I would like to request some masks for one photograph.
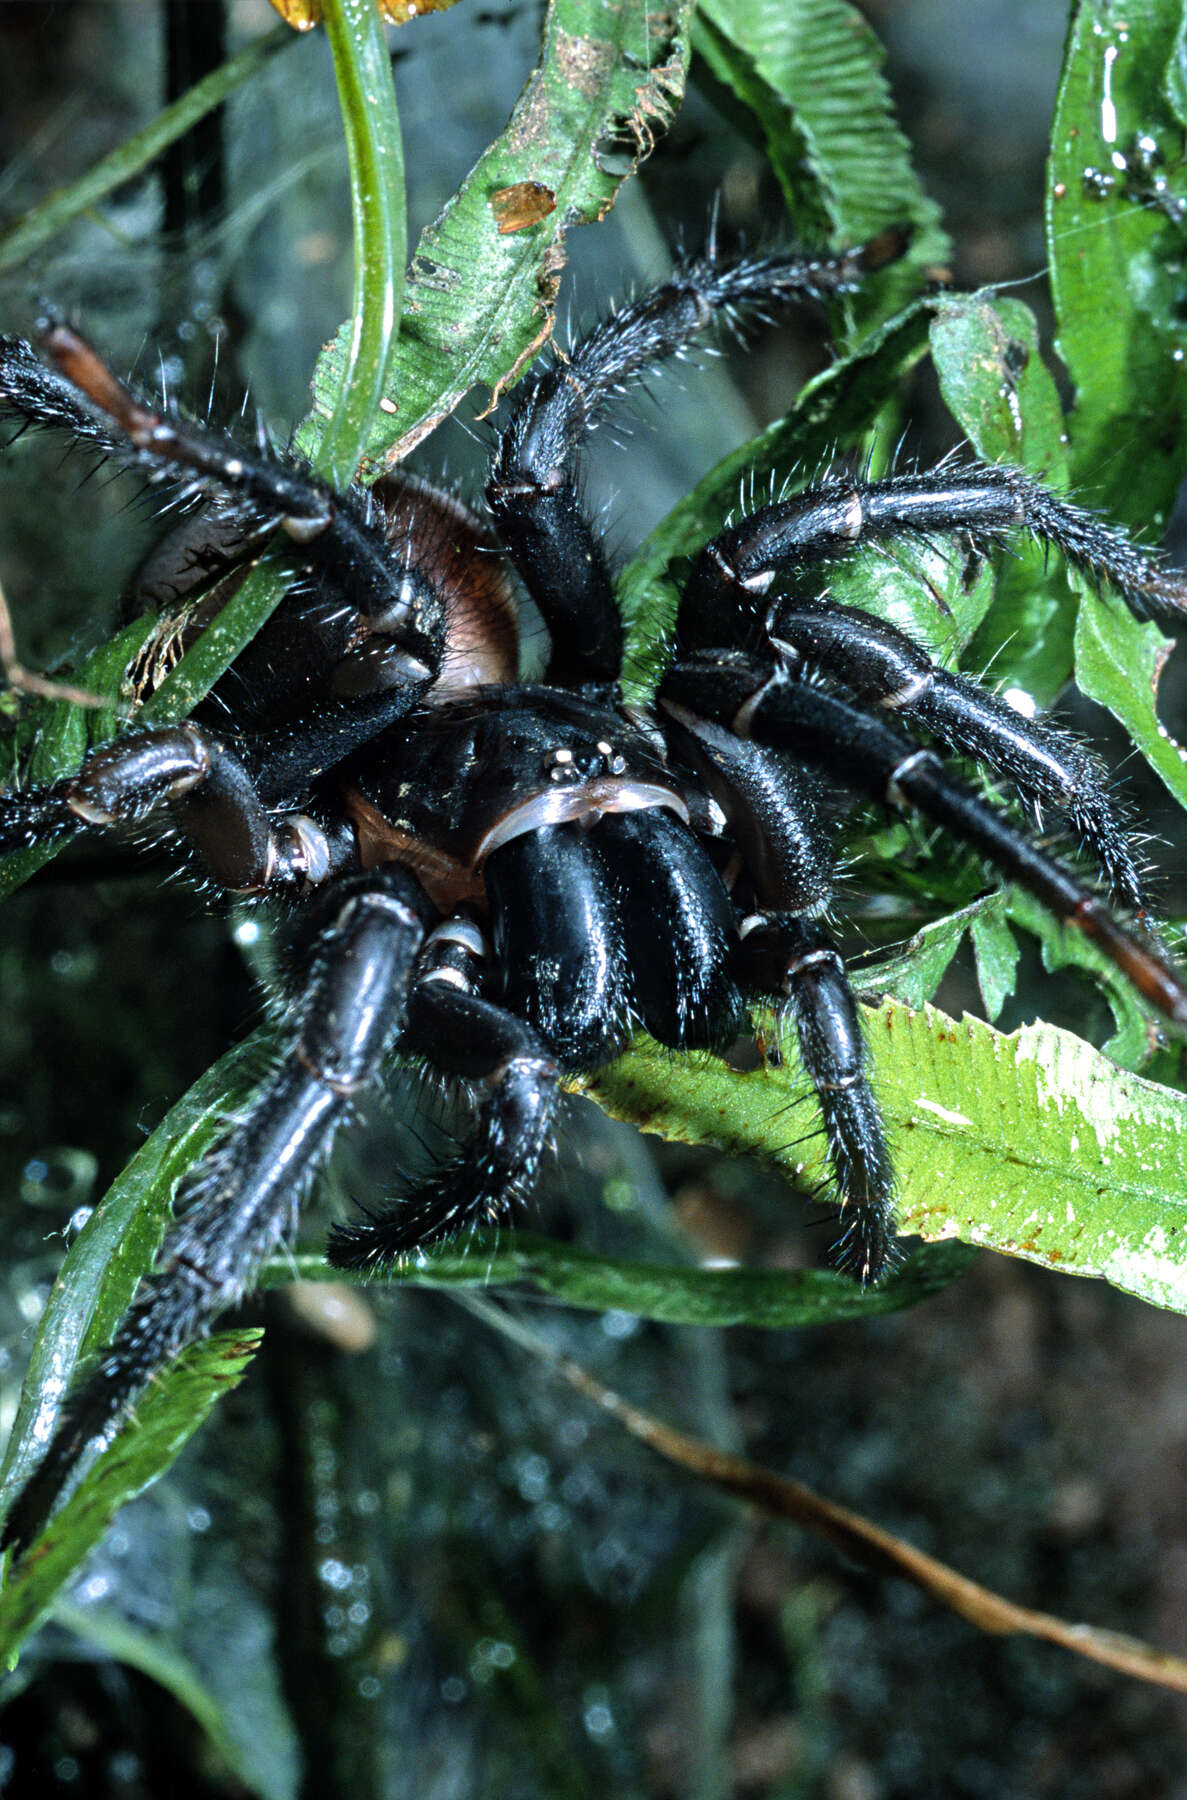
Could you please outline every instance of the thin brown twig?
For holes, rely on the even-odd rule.
[[[97,710],[109,710],[112,703],[110,698],[97,695],[68,683],[57,682],[27,669],[18,659],[10,612],[3,590],[0,586],[0,674],[8,688],[40,698],[60,701]]]
[[[715,1449],[640,1410],[573,1361],[557,1354],[529,1329],[486,1300],[458,1293],[453,1298],[553,1366],[572,1386],[616,1419],[625,1429],[671,1463],[773,1517],[789,1521],[829,1541],[852,1560],[878,1574],[902,1578],[986,1633],[1025,1635],[1050,1642],[1104,1666],[1152,1684],[1187,1693],[1187,1660],[1130,1636],[1024,1607],[972,1580],[853,1511],[827,1499],[810,1488],[744,1458]]]

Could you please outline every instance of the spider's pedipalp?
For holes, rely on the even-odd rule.
[[[133,733],[92,750],[77,773],[38,791],[0,795],[0,854],[87,833],[106,836],[146,822],[163,822],[176,829],[200,858],[207,877],[229,893],[260,894],[320,882],[354,865],[353,848],[312,820],[274,816],[244,758],[211,731],[192,722]],[[277,773],[276,762],[255,758],[257,764]],[[308,768],[309,746],[303,747],[304,763]]]
[[[716,722],[689,712],[665,693],[660,703],[672,743],[698,773],[717,805],[740,852],[761,906],[813,917],[827,909],[833,890],[835,858],[821,812],[819,776],[779,751],[744,739]]]
[[[473,1141],[400,1202],[332,1229],[326,1255],[335,1267],[370,1271],[464,1232],[508,1223],[532,1186],[548,1137],[559,1096],[559,1066],[537,1035],[514,1014],[449,981],[433,979],[444,967],[457,974],[457,962],[473,961],[454,947],[453,959],[423,973],[414,992],[400,1049],[430,1056],[435,1067],[483,1084],[485,1090]]]

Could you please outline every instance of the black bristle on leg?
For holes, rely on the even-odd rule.
[[[431,1051],[436,1066],[484,1083],[486,1090],[474,1139],[461,1156],[449,1160],[403,1201],[332,1230],[327,1253],[332,1266],[345,1269],[374,1270],[467,1231],[506,1223],[530,1187],[539,1166],[557,1102],[559,1069],[534,1032],[504,1009],[429,974],[416,991],[401,1049]]]
[[[789,603],[778,607],[771,625],[771,642],[792,663],[832,677],[856,698],[909,726],[922,726],[949,749],[973,758],[1011,780],[1028,802],[1055,807],[1072,824],[1101,869],[1118,904],[1139,917],[1145,914],[1146,902],[1138,866],[1116,810],[1108,797],[1104,769],[1085,747],[1046,720],[1029,718],[967,676],[945,670],[902,631],[859,610],[838,605]]]
[[[782,996],[781,1008],[795,1026],[804,1067],[821,1110],[843,1230],[829,1257],[835,1267],[865,1284],[879,1281],[893,1266],[895,1241],[895,1183],[883,1120],[867,1076],[868,1054],[859,1012],[839,951],[824,931],[812,922],[787,915],[768,915],[749,921],[743,944],[751,983],[764,994]]]

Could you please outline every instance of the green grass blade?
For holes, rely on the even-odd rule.
[[[171,1464],[220,1396],[238,1383],[258,1343],[260,1332],[226,1333],[190,1348],[144,1395],[135,1420],[101,1456],[8,1578],[0,1598],[0,1666],[12,1666],[22,1641],[48,1613],[67,1580],[104,1533],[115,1512],[160,1476]]]
[[[491,145],[437,219],[423,232],[411,264],[398,351],[367,448],[373,475],[403,459],[477,384],[500,392],[551,334],[567,229],[602,218],[624,181],[668,124],[682,95],[687,65],[689,0],[683,0],[664,13],[648,13],[638,6],[605,7],[596,0],[553,0],[545,22],[541,56],[503,134]],[[496,203],[498,195],[527,181],[552,210],[523,230],[499,230],[506,220]],[[336,390],[344,349],[341,334],[319,362],[314,384],[317,409],[325,411],[327,390]]]
[[[770,1329],[789,1329],[883,1315],[915,1305],[948,1285],[966,1267],[970,1253],[960,1246],[929,1247],[877,1289],[861,1289],[845,1277],[829,1271],[774,1272],[742,1269],[700,1268],[611,1257],[517,1230],[506,1239],[477,1237],[460,1248],[435,1249],[407,1263],[359,1280],[387,1285],[436,1288],[509,1287],[591,1311],[623,1311],[664,1324],[715,1327],[745,1325]],[[264,1273],[264,1286],[282,1286],[295,1279],[343,1280],[343,1272],[331,1269],[321,1257],[305,1255],[294,1260],[274,1258]]]
[[[22,266],[64,228],[120,186],[145,172],[156,158],[259,71],[277,52],[296,41],[295,33],[283,26],[250,44],[196,84],[146,126],[93,165],[83,176],[53,193],[0,233],[0,270]]]

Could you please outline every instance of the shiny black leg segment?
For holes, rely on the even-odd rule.
[[[717,317],[735,322],[787,303],[826,298],[851,290],[871,271],[898,257],[906,246],[906,233],[894,228],[864,247],[837,255],[756,257],[720,264],[711,255],[681,264],[670,280],[603,322],[543,373],[529,377],[496,449],[485,492],[502,539],[551,632],[552,652],[546,680],[563,685],[616,682],[621,670],[622,630],[606,553],[580,498],[574,467],[577,454],[610,397],[682,348]]]
[[[340,906],[319,939],[301,986],[295,1029],[278,1066],[231,1134],[196,1166],[178,1191],[176,1220],[167,1232],[160,1256],[99,1365],[67,1407],[49,1450],[4,1525],[0,1544],[20,1549],[35,1537],[89,1441],[103,1432],[132,1404],[158,1370],[207,1331],[215,1318],[253,1287],[263,1260],[293,1235],[303,1189],[362,1090],[378,1075],[384,1053],[403,1021],[408,985],[430,910],[414,879],[394,867],[344,884]]]
[[[739,738],[726,728],[668,702],[664,707],[667,737],[699,774],[727,821],[732,839],[739,845],[759,906],[814,915],[826,908],[833,891],[834,857],[819,805],[821,777],[783,752]]]
[[[926,475],[902,475],[863,485],[835,479],[754,512],[710,542],[697,560],[681,603],[677,628],[680,644],[689,652],[715,645],[755,648],[764,636],[764,596],[777,573],[787,574],[846,555],[859,543],[914,534],[931,536],[964,533],[975,541],[992,542],[1011,530],[1023,530],[1058,549],[1074,567],[1115,588],[1137,617],[1182,620],[1187,613],[1187,578],[1163,567],[1091,513],[1057,497],[1017,469],[1003,465],[976,464]]]
[[[322,833],[309,821],[272,821],[242,760],[209,731],[192,722],[138,733],[99,747],[87,757],[78,773],[41,790],[0,795],[0,854],[88,831],[112,831],[164,813],[200,855],[210,878],[231,891],[260,892],[311,877],[323,880],[331,871],[331,853]]]
[[[705,852],[680,819],[663,808],[604,817],[595,830],[598,852],[617,886],[631,974],[633,1004],[645,1029],[660,1042],[675,1048],[724,1048],[738,1035],[745,1021],[745,1003],[737,979],[738,937],[733,906],[721,879]]]
[[[397,675],[414,689],[408,704],[429,686],[440,668],[445,638],[444,601],[432,582],[417,575],[374,525],[371,500],[361,493],[340,493],[309,472],[284,463],[263,448],[253,454],[220,433],[158,409],[116,379],[81,334],[57,322],[48,329],[42,342],[57,370],[44,370],[29,347],[13,339],[0,339],[0,416],[7,412],[34,423],[69,429],[131,468],[177,483],[186,492],[230,494],[244,507],[245,530],[281,529],[308,560],[311,573],[329,572],[335,587],[352,596],[366,595],[369,616],[382,615],[391,620],[408,663]]]
[[[408,1024],[400,1042],[401,1050],[425,1055],[435,1067],[484,1083],[486,1090],[473,1141],[402,1202],[331,1231],[327,1257],[335,1267],[372,1270],[467,1230],[495,1226],[509,1219],[535,1178],[557,1104],[559,1068],[535,1032],[512,1014],[458,985],[458,957],[423,975],[410,1002]]]
[[[1112,917],[1106,906],[1067,869],[1032,842],[1003,815],[944,769],[938,758],[877,717],[864,713],[851,703],[749,658],[735,656],[730,662],[718,657],[676,664],[660,693],[689,711],[731,724],[737,732],[787,749],[829,770],[842,784],[893,807],[915,807],[980,852],[1009,879],[1031,892],[1058,920],[1083,932],[1101,948],[1149,1003],[1178,1025],[1187,1026],[1187,986],[1181,973],[1148,937],[1139,937]]]
[[[771,642],[793,662],[800,661],[839,680],[855,697],[933,733],[947,748],[975,758],[1010,779],[1029,802],[1054,806],[1069,819],[1102,869],[1118,904],[1139,915],[1146,907],[1134,854],[1105,791],[1106,774],[1095,757],[1068,735],[1045,722],[1031,720],[969,678],[943,669],[905,634],[859,610],[833,605],[805,606],[780,606],[771,624]]]
[[[611,1058],[626,1042],[630,976],[616,894],[594,845],[595,835],[574,824],[540,828],[515,839],[491,854],[484,867],[496,963],[502,974],[502,1002],[527,1021],[570,1072],[593,1070]]]
[[[867,1077],[868,1054],[858,1009],[839,953],[827,934],[815,924],[786,915],[772,915],[755,922],[745,934],[744,947],[751,986],[762,993],[783,995],[797,1032],[803,1064],[821,1106],[844,1230],[831,1255],[834,1265],[865,1283],[879,1280],[893,1261],[895,1227],[893,1174],[882,1118]]]

